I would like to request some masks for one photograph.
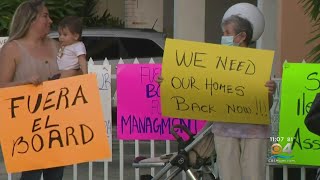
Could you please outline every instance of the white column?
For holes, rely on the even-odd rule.
[[[265,28],[264,33],[263,33],[261,38],[258,40],[257,45],[258,48],[269,49],[276,50],[277,42],[277,35],[276,37],[277,32],[277,28],[278,22],[277,24],[278,6],[278,0],[258,0],[258,7],[262,12],[264,14],[265,20]]]
[[[182,39],[196,41],[204,42],[205,40],[205,0],[174,0],[174,38],[177,39]]]
[[[275,67],[276,63],[275,62],[279,60],[278,43],[277,31],[278,27],[278,7],[279,3],[278,0],[258,0],[258,7],[262,12],[264,14],[265,20],[265,28],[263,33],[261,37],[257,42],[257,48],[262,49],[276,50],[275,51],[274,65],[273,67],[272,74],[275,74]]]

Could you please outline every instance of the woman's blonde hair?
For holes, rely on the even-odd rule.
[[[16,10],[14,14],[10,25],[9,32],[9,37],[8,42],[12,41],[13,40],[19,39],[25,36],[29,29],[31,24],[36,18],[40,9],[44,6],[44,1],[42,0],[29,0],[20,4]]]

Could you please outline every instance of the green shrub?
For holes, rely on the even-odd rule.
[[[75,15],[83,18],[84,26],[87,27],[99,27],[103,26],[116,27],[124,27],[124,22],[117,17],[113,17],[106,9],[101,17],[96,14],[95,7],[99,0],[46,0],[46,5],[48,8],[50,16],[53,21],[53,28],[57,27],[57,25],[62,18],[69,15]],[[11,20],[15,10],[18,6],[24,0],[0,0],[0,36],[7,36]]]

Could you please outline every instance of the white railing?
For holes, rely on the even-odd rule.
[[[101,179],[106,180],[110,179],[131,180],[133,179],[138,180],[140,179],[140,175],[145,174],[150,174],[154,176],[156,172],[155,168],[151,168],[147,171],[138,169],[134,169],[131,165],[133,161],[133,158],[141,155],[141,150],[140,146],[141,144],[149,146],[150,144],[150,150],[149,154],[142,154],[148,157],[153,157],[158,156],[165,153],[170,153],[171,149],[171,142],[168,140],[163,143],[161,147],[166,152],[160,152],[156,153],[154,140],[148,141],[140,141],[136,140],[134,141],[129,141],[117,140],[116,138],[112,138],[113,140],[112,147],[117,148],[117,144],[119,149],[118,152],[113,151],[113,155],[112,162],[105,161],[101,162],[90,162],[79,165],[76,164],[65,168],[64,179],[70,179],[77,180],[80,175],[82,180],[84,175],[88,177],[89,180],[93,180]],[[306,168],[314,168],[316,167],[300,166],[292,166],[282,165],[271,163],[267,163],[266,170],[267,174],[266,180],[274,180],[274,168],[279,167],[283,169],[282,172],[283,180],[288,180],[288,169],[293,168],[300,168],[301,180],[306,180]],[[278,133],[279,107],[280,103],[280,95],[281,79],[274,79],[277,84],[277,90],[274,96],[274,105],[272,109],[271,108],[272,135],[276,136]],[[134,143],[134,157],[130,157],[129,155],[124,153],[125,148],[125,146],[132,146]],[[8,180],[12,180],[16,179],[21,175],[17,174],[8,174],[7,177]],[[0,171],[0,179],[5,179],[6,173],[4,167]],[[183,172],[179,179],[186,180],[186,174]],[[117,64],[125,64],[121,58]],[[116,92],[113,97],[113,100],[116,105]],[[116,81],[116,75],[111,75],[112,79]],[[135,59],[133,63],[139,63],[138,59]],[[116,129],[113,129],[113,135],[116,135]],[[129,166],[132,169],[126,169],[125,165]],[[149,63],[154,63],[153,59],[151,58]],[[118,167],[112,165],[119,163]],[[124,164],[129,159],[129,164]],[[101,166],[102,163],[104,168],[94,166]],[[117,177],[116,171],[120,172]],[[168,171],[167,176],[171,173]],[[0,165],[1,168],[5,165]],[[119,156],[117,159],[115,156]],[[115,162],[118,159],[119,162]]]

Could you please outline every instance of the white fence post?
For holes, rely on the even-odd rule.
[[[135,140],[135,157],[136,157],[140,156],[139,141],[140,140]],[[140,172],[139,168],[135,168],[135,180],[139,180],[140,179],[139,175],[140,177]],[[139,62],[137,58],[135,58],[133,64],[139,64]]]
[[[124,144],[123,140],[119,140],[119,167],[120,168],[119,171],[120,175],[119,179],[122,180],[124,179]],[[117,90],[115,90],[114,99],[114,103],[116,106],[117,102]],[[120,56],[120,59],[118,63],[119,64],[124,64],[124,62]]]
[[[150,157],[153,158],[155,157],[155,144],[154,140],[150,140]],[[155,168],[151,168],[151,176],[154,176],[155,174]],[[155,64],[154,60],[153,59],[152,57],[149,62],[149,64]]]

